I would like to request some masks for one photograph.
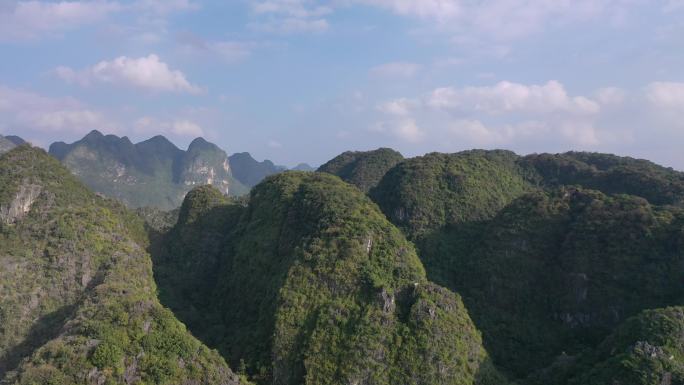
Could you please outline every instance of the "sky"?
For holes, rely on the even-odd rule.
[[[509,149],[521,154],[575,150],[606,152],[648,159],[684,171],[684,0],[134,0],[26,1],[0,0],[0,135],[16,134],[42,147],[59,140],[72,143],[94,129],[140,141],[161,133],[183,148],[198,135],[217,144],[230,153],[247,151],[257,158],[291,166],[303,161],[317,166],[344,151],[391,147],[408,156],[473,149]]]

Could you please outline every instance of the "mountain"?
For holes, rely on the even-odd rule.
[[[316,168],[313,167],[306,163],[301,163],[291,169],[295,171],[316,171]]]
[[[404,161],[388,171],[370,195],[390,220],[398,226],[415,242],[430,279],[461,294],[495,364],[520,382],[532,384],[667,384],[680,371],[667,369],[684,363],[677,355],[669,354],[674,361],[663,367],[659,351],[675,352],[678,345],[662,335],[670,335],[670,329],[652,329],[653,339],[625,341],[620,349],[630,343],[631,353],[623,355],[610,348],[612,331],[628,328],[630,317],[680,304],[682,293],[684,250],[683,173],[642,160],[590,153],[542,154],[522,157],[510,152],[474,150],[455,154],[432,154]],[[642,349],[652,349],[657,353],[652,360],[637,360],[635,354],[650,355]],[[600,377],[586,376],[584,370],[596,370]],[[649,365],[653,366],[652,376],[643,376]],[[620,363],[623,358],[635,364]]]
[[[247,188],[233,178],[226,153],[215,145],[200,138],[195,139],[189,146],[187,151],[180,150],[163,136],[156,136],[140,143],[134,144],[126,137],[120,138],[113,135],[105,136],[94,130],[81,140],[71,144],[60,142],[52,144],[49,152],[64,164],[87,185],[95,191],[120,200],[131,207],[151,206],[169,210],[180,206],[186,193],[196,185],[213,184],[224,194],[239,195],[247,193]]]
[[[0,155],[14,148],[15,147],[26,143],[24,140],[17,136],[4,136],[0,135]]]
[[[342,179],[356,186],[363,191],[367,192],[373,187],[375,187],[386,172],[397,164],[405,159],[400,153],[388,148],[381,148],[373,151],[361,152],[346,152],[334,158],[323,165],[317,171],[324,172],[339,176]]]
[[[458,295],[428,281],[414,248],[363,193],[337,178],[323,173],[285,172],[268,178],[253,189],[248,202],[240,202],[224,196],[210,186],[199,187],[188,194],[181,208],[177,225],[156,245],[155,274],[159,281],[161,297],[184,321],[195,335],[220,351],[234,365],[244,368],[259,384],[506,384],[490,363],[480,337]]]
[[[261,162],[256,161],[248,152],[232,154],[229,158],[229,162],[233,171],[233,175],[239,182],[248,187],[252,188],[268,176],[282,172],[287,168],[281,166],[277,166],[269,160],[265,160]]]
[[[26,145],[0,156],[0,384],[237,384],[241,381],[229,368],[221,356],[196,340],[173,315],[158,302],[150,257],[145,250],[148,241],[141,220],[115,201],[104,199],[93,193],[56,160],[43,151]]]

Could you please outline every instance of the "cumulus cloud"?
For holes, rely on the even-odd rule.
[[[116,130],[116,126],[106,119],[102,113],[86,106],[77,100],[70,98],[50,98],[28,91],[0,86],[0,127],[4,127],[5,131],[18,132],[29,131],[47,133],[84,133],[94,129],[105,129],[111,131]]]
[[[625,100],[626,96],[626,92],[620,88],[612,87],[604,87],[597,90],[595,97],[598,102],[603,105],[618,105],[622,104]]]
[[[420,69],[420,65],[415,63],[405,62],[393,62],[380,65],[375,67],[370,70],[372,75],[377,77],[400,78],[410,78],[414,76]]]
[[[371,131],[388,134],[404,142],[415,143],[422,141],[425,136],[425,132],[420,128],[415,120],[411,118],[406,117],[378,122],[370,127]]]
[[[133,126],[137,134],[146,135],[170,134],[180,137],[192,138],[205,136],[205,131],[200,125],[193,121],[183,118],[166,120],[148,116],[146,116],[136,120]]]
[[[418,106],[418,102],[407,98],[401,98],[399,99],[392,100],[378,104],[378,110],[384,113],[389,115],[402,116],[407,116],[411,114],[413,109]]]
[[[550,24],[557,25],[572,22],[581,22],[595,20],[616,19],[623,16],[626,9],[644,1],[640,0],[508,0],[486,1],[450,0],[353,0],[354,3],[384,8],[397,14],[437,21],[437,27],[454,34],[461,39],[468,39],[474,36],[508,41],[538,32]],[[680,0],[670,0],[675,3]]]
[[[132,58],[122,56],[111,61],[103,61],[89,68],[82,70],[74,70],[68,67],[60,67],[55,70],[57,76],[66,82],[87,86],[94,84],[102,84],[121,85],[154,91],[200,93],[202,88],[190,83],[181,71],[170,69],[168,65],[160,60],[157,55],[152,54],[146,57]]]
[[[5,40],[35,38],[53,32],[62,32],[82,26],[95,23],[105,18],[110,14],[121,11],[122,7],[119,3],[106,1],[94,1],[90,2],[80,1],[64,1],[56,2],[34,1],[20,1],[11,6],[0,8],[0,40]]]
[[[560,82],[550,81],[540,85],[529,85],[504,81],[491,86],[471,87],[440,87],[417,98],[399,98],[381,103],[376,107],[382,118],[372,129],[397,137],[405,141],[416,141],[424,137],[441,138],[437,141],[450,141],[458,139],[462,145],[467,143],[471,146],[504,146],[523,141],[531,142],[543,137],[547,140],[587,147],[597,146],[611,137],[603,134],[597,125],[603,105],[618,103],[624,97],[620,90],[612,88],[599,89],[596,93],[596,99],[570,95]],[[418,127],[430,127],[429,133]]]
[[[438,88],[429,95],[426,102],[428,106],[439,109],[462,111],[482,112],[492,114],[499,114],[513,112],[540,113],[567,112],[569,113],[594,114],[600,111],[600,106],[597,102],[582,96],[570,97],[563,85],[556,81],[550,81],[542,85],[527,85],[503,81],[493,86],[456,88],[452,87]]]
[[[676,109],[680,111],[684,111],[684,83],[676,82],[652,82],[646,88],[646,95],[649,101],[654,105],[660,108],[669,109]]]
[[[117,1],[109,0],[77,1],[71,0],[67,1],[24,0],[20,1],[10,1],[0,5],[0,41],[9,41],[40,38],[51,36],[108,20],[114,15],[125,13],[134,14],[138,17],[142,16],[163,17],[170,13],[198,9],[197,3],[189,0],[151,0]]]

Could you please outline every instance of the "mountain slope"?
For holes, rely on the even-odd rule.
[[[262,181],[266,177],[282,172],[284,168],[277,166],[269,160],[265,160],[261,162],[256,161],[248,152],[234,154],[229,157],[229,161],[233,171],[233,175],[239,182],[248,187],[253,187]]]
[[[657,165],[649,161],[598,153],[569,152],[564,154],[546,154],[525,156],[520,163],[534,170],[536,182],[545,187],[554,187],[564,185],[577,185],[601,191],[607,194],[628,194],[642,197],[654,204],[662,205],[679,204],[684,202],[684,173]]]
[[[144,249],[146,241],[142,223],[117,203],[100,198],[91,192],[54,159],[41,150],[24,145],[0,156],[0,382],[4,384],[102,384],[107,383],[192,384],[237,384],[239,380],[216,352],[211,351],[190,335],[171,313],[160,305],[156,297],[151,261]]]
[[[381,148],[373,151],[361,152],[346,152],[332,159],[320,167],[317,171],[324,172],[339,176],[342,179],[356,186],[363,191],[366,192],[377,185],[386,172],[398,163],[404,160],[403,156],[400,153],[388,148]]]
[[[543,372],[546,365],[589,356],[583,351],[593,351],[610,332],[627,318],[644,310],[680,304],[684,274],[680,266],[684,257],[682,242],[682,179],[684,174],[646,161],[603,154],[577,153],[532,155],[524,157],[501,151],[470,151],[451,155],[433,154],[404,161],[390,170],[370,194],[392,222],[401,227],[416,244],[429,278],[461,294],[496,364],[518,378]],[[540,384],[561,384],[565,382],[541,381]],[[651,382],[625,382],[643,384]]]
[[[489,363],[478,333],[458,296],[429,282],[411,244],[393,227],[361,192],[336,178],[322,173],[287,172],[267,179],[253,189],[247,206],[228,200],[210,188],[204,187],[189,193],[182,207],[178,224],[169,234],[157,257],[156,271],[163,297],[202,339],[215,346],[234,364],[242,364],[258,383],[294,384],[504,384]]]
[[[193,186],[205,184],[215,184],[223,193],[237,195],[244,194],[248,190],[232,177],[227,155],[216,146],[200,138],[193,141],[186,151],[182,151],[161,135],[134,145],[126,137],[122,138],[111,135],[104,136],[97,131],[93,131],[81,140],[70,145],[60,142],[50,145],[50,153],[61,161],[90,188],[107,196],[118,199],[132,207],[152,206],[164,209],[178,208],[184,196]]]
[[[369,194],[392,222],[402,228],[411,239],[435,229],[450,224],[489,219],[509,202],[533,188],[526,176],[526,171],[518,163],[518,156],[511,152],[499,150],[493,151],[472,150],[454,154],[446,154],[434,153],[401,162],[387,172],[377,186]]]

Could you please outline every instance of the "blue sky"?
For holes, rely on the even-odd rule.
[[[521,153],[579,150],[609,152],[646,158],[684,171],[684,13],[684,0],[208,0],[138,0],[24,1],[0,0],[0,134],[17,134],[43,147],[56,140],[74,141],[93,129],[141,140],[162,133],[182,147],[196,136],[203,136],[231,152],[245,151],[289,166],[303,161],[317,165],[343,151],[392,147],[411,157],[433,151],[452,152],[473,148],[505,148]]]

